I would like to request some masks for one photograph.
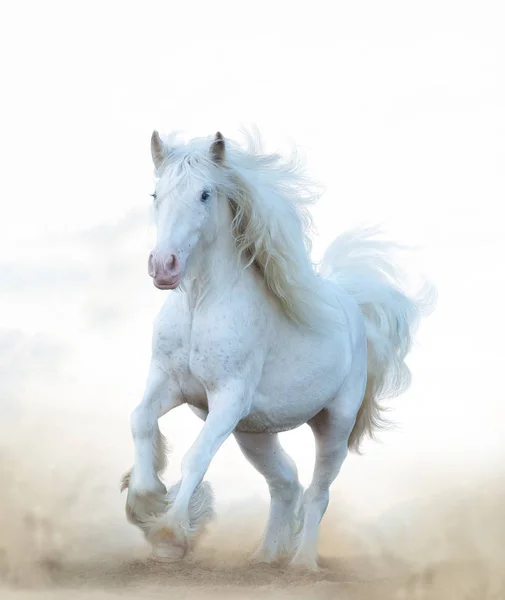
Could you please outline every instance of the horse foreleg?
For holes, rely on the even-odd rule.
[[[270,509],[266,528],[260,546],[253,556],[254,562],[272,562],[291,556],[295,548],[296,537],[299,524],[299,507],[303,488],[299,482],[297,470],[295,463],[282,447],[277,434],[235,432],[235,437],[245,457],[265,478],[269,487],[271,499]]]
[[[191,549],[213,515],[212,506],[212,495],[209,484],[201,483],[211,461],[219,448],[232,433],[239,421],[247,412],[248,406],[244,401],[243,390],[229,390],[225,392],[209,394],[209,413],[199,435],[184,457],[182,463],[181,481],[169,491],[169,497],[172,497],[168,511],[154,520],[150,529],[149,539],[153,546],[153,553],[156,557],[169,561],[179,559]]]
[[[151,364],[145,391],[142,401],[134,410],[131,417],[131,429],[135,454],[134,465],[130,471],[123,477],[121,489],[128,489],[126,505],[126,512],[128,520],[142,528],[147,536],[149,528],[149,522],[152,517],[165,511],[167,504],[166,489],[159,476],[166,466],[166,454],[165,441],[159,429],[158,419],[172,409],[181,404],[180,399],[166,372],[153,360]]]

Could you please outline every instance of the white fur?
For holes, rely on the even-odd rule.
[[[245,456],[266,478],[272,499],[268,524],[255,560],[273,561],[290,558],[292,564],[316,570],[318,527],[329,500],[329,490],[350,448],[357,451],[362,436],[383,424],[379,400],[403,391],[410,380],[404,361],[411,345],[414,328],[427,301],[405,294],[389,256],[390,246],[372,239],[367,232],[343,235],[330,247],[319,275],[311,265],[308,205],[313,197],[296,161],[287,164],[277,155],[263,155],[253,143],[246,151],[228,140],[224,146],[219,137],[193,140],[186,144],[171,139],[164,143],[155,132],[152,139],[152,153],[157,172],[155,208],[158,240],[153,253],[160,262],[176,255],[182,270],[180,293],[169,292],[154,327],[151,367],[143,400],[131,416],[136,461],[123,486],[128,487],[127,512],[129,519],[144,529],[156,555],[176,559],[191,548],[211,514],[211,493],[202,493],[201,483],[216,451],[232,433]],[[159,477],[164,466],[163,441],[156,422],[162,415],[185,402],[206,422],[183,461],[181,482],[168,493]],[[303,495],[294,463],[280,447],[277,433],[308,423],[315,435],[317,452],[313,480]],[[209,200],[201,202],[201,191],[210,190]]]

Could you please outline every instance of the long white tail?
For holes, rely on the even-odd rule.
[[[368,353],[367,384],[364,398],[348,443],[349,449],[357,453],[365,433],[373,438],[376,431],[388,426],[381,400],[399,395],[409,387],[412,375],[404,361],[411,348],[414,334],[421,317],[430,313],[434,309],[435,289],[426,283],[418,294],[408,295],[403,284],[404,276],[394,263],[392,253],[402,247],[373,238],[377,229],[352,230],[338,237],[328,249],[322,261],[321,274],[331,280],[355,298],[364,316],[366,324]]]

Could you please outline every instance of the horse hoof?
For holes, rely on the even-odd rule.
[[[168,563],[172,563],[180,561],[185,555],[185,550],[182,546],[168,542],[166,543],[160,543],[152,547],[152,558],[159,562]]]
[[[318,560],[311,559],[304,557],[299,556],[295,556],[289,563],[288,567],[292,570],[296,571],[312,573],[318,573],[321,569],[317,561]]]
[[[185,540],[177,536],[174,530],[165,526],[153,528],[149,533],[148,539],[152,547],[152,555],[156,560],[167,563],[176,562],[182,559],[185,555],[188,548]]]

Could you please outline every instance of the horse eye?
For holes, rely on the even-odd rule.
[[[157,199],[157,195],[155,191],[154,193],[150,194],[153,199],[155,200]]]
[[[209,198],[210,194],[211,193],[207,190],[204,190],[201,195],[201,201],[204,202]]]

